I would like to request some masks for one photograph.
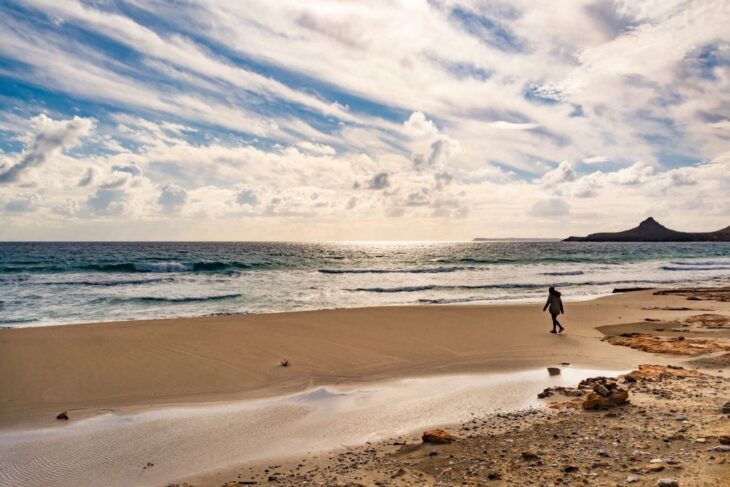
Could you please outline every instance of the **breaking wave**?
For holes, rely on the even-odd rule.
[[[541,275],[554,276],[565,276],[578,275],[582,275],[585,273],[582,271],[556,271],[552,272],[545,272],[541,273]]]
[[[726,265],[722,266],[721,265],[715,266],[702,266],[692,264],[694,265],[682,267],[678,266],[661,266],[660,269],[668,271],[683,271],[718,270],[730,270],[730,266]]]
[[[349,291],[362,292],[387,293],[413,292],[437,290],[441,291],[458,290],[495,289],[530,289],[547,288],[547,284],[523,283],[506,283],[502,284],[452,285],[435,285],[405,286],[386,288],[388,287],[374,287],[349,289]],[[670,284],[684,281],[680,280],[607,280],[605,281],[567,282],[552,284],[557,287],[564,287],[602,285],[633,284]]]
[[[378,274],[401,273],[448,273],[463,270],[469,270],[469,268],[461,267],[437,267],[435,268],[405,268],[383,269],[319,269],[318,272],[326,274]]]
[[[112,263],[99,263],[75,265],[20,266],[16,265],[7,265],[0,268],[0,272],[11,273],[18,273],[22,272],[31,273],[93,272],[124,273],[168,273],[191,272],[214,272],[269,268],[274,267],[270,264],[255,262],[221,262],[217,261],[181,262],[171,261],[167,262],[134,262]]]
[[[135,303],[133,302],[144,303],[156,302],[159,303],[180,303],[195,302],[216,301],[240,298],[242,294],[234,294],[217,295],[207,296],[179,297],[161,297],[153,296],[131,297],[97,298],[100,300],[121,303]]]

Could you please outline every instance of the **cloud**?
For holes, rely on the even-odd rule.
[[[536,123],[516,123],[499,120],[488,124],[489,127],[501,130],[531,130],[539,127],[540,125]]]
[[[401,238],[404,233],[382,222],[383,215],[396,214],[421,238],[469,238],[478,233],[551,235],[561,232],[548,218],[529,215],[537,200],[558,198],[570,207],[571,233],[588,233],[596,220],[619,227],[639,208],[662,207],[687,228],[725,226],[728,212],[727,117],[730,68],[726,38],[728,14],[722,2],[705,2],[692,8],[692,22],[687,22],[686,5],[674,2],[578,1],[560,7],[534,2],[338,2],[334,10],[324,2],[135,2],[134,9],[119,9],[109,2],[26,0],[22,9],[0,8],[0,56],[7,81],[34,87],[32,98],[10,89],[0,117],[3,138],[0,174],[18,183],[3,186],[2,205],[31,191],[41,195],[35,203],[37,219],[15,214],[13,227],[0,223],[15,238],[62,235],[58,229],[93,229],[96,238],[106,238],[102,224],[119,222],[141,239],[163,227],[149,222],[203,215],[211,226],[185,229],[189,238]],[[58,150],[40,150],[43,166],[15,166],[33,152],[34,136],[41,131],[29,117],[39,114],[63,124],[83,113],[96,127],[78,137],[79,149],[66,139]],[[156,202],[168,181],[174,181],[189,193],[183,211],[163,214]],[[234,224],[241,214],[268,218],[244,229]],[[431,218],[463,218],[447,226]],[[362,191],[374,185],[384,191]]]
[[[142,169],[137,166],[137,165],[133,163],[128,165],[112,165],[112,171],[115,172],[127,173],[134,177],[142,177],[143,173]]]
[[[4,205],[4,211],[11,213],[21,213],[30,212],[35,210],[38,199],[37,195],[33,194],[21,194],[7,201]]]
[[[414,154],[413,159],[414,168],[418,171],[430,168],[439,167],[454,154],[459,151],[459,146],[457,142],[447,137],[443,137],[438,139],[431,143],[429,152],[427,155],[419,154]]]
[[[80,138],[90,133],[94,125],[94,120],[76,116],[69,120],[54,120],[42,114],[31,119],[30,124],[34,132],[29,138],[25,148],[16,162],[5,166],[0,171],[0,183],[4,183],[17,181],[22,173],[30,168],[39,166],[45,163],[61,150],[71,147],[77,144]]]
[[[612,174],[610,179],[621,185],[626,185],[631,186],[643,183],[654,174],[654,169],[653,167],[642,162],[637,162]]]
[[[440,132],[436,125],[421,112],[414,112],[404,123],[404,129],[406,134],[411,138],[413,150],[412,156],[413,166],[416,171],[421,171],[442,166],[447,161],[459,152],[460,148],[458,141]]]
[[[368,189],[379,190],[386,188],[390,186],[389,178],[389,174],[385,172],[382,172],[377,174],[370,179],[368,183]]]
[[[236,202],[240,205],[247,205],[253,207],[257,206],[259,203],[259,198],[255,192],[251,189],[246,187],[239,187],[238,191],[236,195]]]
[[[425,206],[431,204],[431,190],[426,187],[413,192],[409,193],[406,199],[405,206]]]
[[[127,182],[129,178],[125,174],[120,176],[114,177],[106,180],[105,182],[100,185],[101,188],[110,189],[120,188],[124,186]]]
[[[708,124],[710,127],[721,130],[730,130],[730,120],[725,119],[720,121]]]
[[[412,137],[434,136],[438,133],[438,129],[432,121],[427,119],[424,113],[420,112],[413,112],[403,125],[406,133]]]
[[[609,159],[605,157],[601,156],[593,156],[591,157],[584,158],[583,157],[582,162],[586,164],[597,164],[602,163],[609,162]]]
[[[99,188],[95,192],[87,201],[87,205],[89,209],[93,214],[104,215],[117,215],[121,214],[125,211],[125,207],[128,197],[124,190]]]
[[[452,182],[454,178],[453,177],[452,175],[446,172],[440,172],[442,173],[437,173],[434,177],[436,181],[437,185],[438,188],[441,189],[445,186]]]
[[[552,199],[541,200],[534,203],[529,212],[530,216],[542,218],[558,218],[566,216],[570,213],[570,209],[567,203],[561,199],[557,198],[550,198]]]
[[[97,170],[93,167],[88,167],[83,174],[81,178],[78,183],[78,187],[84,187],[88,186],[93,183],[97,176]]]
[[[320,144],[312,143],[307,141],[303,141],[296,144],[298,148],[310,153],[320,155],[327,155],[331,156],[336,154],[336,150],[332,147],[325,144]]]
[[[175,213],[180,211],[187,201],[188,197],[187,191],[183,188],[174,183],[170,182],[161,187],[159,196],[157,202],[162,210],[168,213]]]
[[[575,181],[577,177],[576,172],[572,164],[568,161],[562,161],[556,168],[548,172],[542,177],[541,182],[544,186],[553,187],[563,183]]]

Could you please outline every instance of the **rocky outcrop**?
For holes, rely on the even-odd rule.
[[[456,440],[456,437],[445,431],[441,429],[432,429],[424,432],[422,436],[422,440],[424,443],[437,444],[447,444],[452,442]]]
[[[628,400],[629,394],[627,390],[619,386],[617,383],[607,381],[603,383],[598,382],[594,384],[593,389],[583,401],[580,406],[585,410],[592,410],[609,408],[623,404]]]
[[[632,229],[620,232],[614,232],[596,233],[583,237],[571,236],[563,241],[588,242],[673,242],[696,241],[730,241],[730,226],[718,231],[698,233],[681,232],[669,229],[658,223],[651,216],[639,224],[639,226]]]
[[[622,377],[630,382],[635,382],[639,380],[652,380],[675,379],[680,379],[692,377],[700,377],[704,374],[696,370],[686,369],[679,366],[667,366],[659,365],[641,364],[638,368]]]
[[[605,338],[610,344],[625,346],[646,352],[689,356],[722,351],[730,351],[730,343],[723,340],[714,339],[675,337],[661,337],[647,334],[637,333],[625,333],[618,336],[613,336]]]

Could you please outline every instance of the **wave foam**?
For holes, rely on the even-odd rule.
[[[207,296],[177,297],[164,297],[150,296],[132,297],[100,298],[103,300],[128,303],[138,302],[143,303],[149,302],[170,303],[202,302],[209,301],[213,301],[233,299],[240,298],[242,294],[238,293],[234,294],[217,295]]]
[[[326,274],[378,274],[401,273],[444,273],[455,272],[461,270],[468,270],[468,268],[460,267],[438,267],[434,268],[406,268],[384,269],[319,269],[318,272]]]
[[[659,269],[669,271],[700,271],[723,270],[730,270],[730,266],[726,265],[709,266],[691,265],[686,267],[674,266],[661,266]]]

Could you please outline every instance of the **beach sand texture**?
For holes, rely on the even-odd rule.
[[[563,321],[568,330],[561,337],[549,334],[550,320],[539,304],[383,307],[239,316],[208,317],[12,329],[0,332],[0,425],[7,426],[20,422],[53,419],[59,411],[69,410],[87,414],[97,409],[263,397],[324,385],[364,382],[433,374],[518,370],[567,362],[586,368],[626,368],[639,364],[641,354],[625,347],[613,347],[601,341],[597,326],[642,321],[648,314],[642,308],[655,300],[666,306],[687,303],[686,298],[673,296],[656,297],[647,291],[606,297],[593,301],[569,303]],[[653,315],[675,318],[698,313],[691,311],[653,311]],[[280,367],[281,360],[290,360],[291,367]]]

